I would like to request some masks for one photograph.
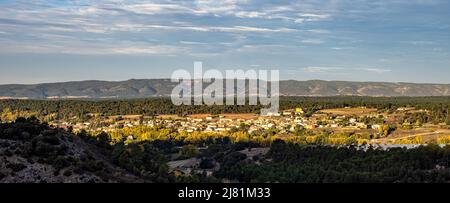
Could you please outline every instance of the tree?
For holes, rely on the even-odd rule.
[[[107,148],[110,147],[111,140],[110,136],[106,133],[105,132],[101,132],[98,136],[97,134],[96,141],[97,139],[97,145],[101,147]]]
[[[380,129],[379,130],[381,134],[385,137],[389,135],[394,131],[396,130],[396,126],[392,125],[382,125]]]
[[[199,154],[198,148],[196,146],[192,145],[185,145],[185,147],[184,145],[180,151],[180,155],[181,157],[179,158],[187,159],[195,157]]]
[[[211,169],[215,167],[214,159],[210,158],[203,158],[200,163],[199,167],[202,169]]]

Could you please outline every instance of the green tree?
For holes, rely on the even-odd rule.
[[[199,151],[197,147],[193,145],[186,145],[182,147],[180,151],[180,155],[181,157],[179,158],[187,159],[195,157],[199,154]]]

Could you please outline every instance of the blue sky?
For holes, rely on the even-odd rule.
[[[174,70],[182,68],[192,70],[194,61],[203,61],[205,69],[279,69],[282,79],[308,80],[313,79],[363,81],[379,81],[433,83],[450,83],[450,0],[304,0],[295,1],[279,0],[246,0],[140,1],[103,0],[93,1],[80,0],[26,1],[0,0],[0,84],[52,82],[94,79],[105,80],[124,80],[132,78],[168,78]]]

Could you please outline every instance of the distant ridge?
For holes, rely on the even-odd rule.
[[[12,84],[14,85],[0,85],[0,99],[99,99],[118,98],[123,99],[170,96],[172,90],[178,83],[172,83],[170,79],[133,79],[125,81],[97,81],[93,80],[87,81],[48,83],[28,85]],[[319,80],[301,81],[287,80],[285,81],[280,81],[280,93],[284,96],[369,96],[380,97],[409,96],[413,97],[420,96],[450,96],[450,84],[428,84],[406,83],[374,82],[323,81]]]

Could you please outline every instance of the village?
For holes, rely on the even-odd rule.
[[[260,132],[273,132],[280,137],[290,137],[300,131],[306,131],[318,134],[325,132],[336,134],[351,135],[355,134],[360,135],[363,139],[370,140],[372,144],[393,143],[401,142],[404,139],[411,139],[420,137],[420,142],[425,141],[435,140],[443,136],[447,136],[450,132],[448,125],[440,124],[409,122],[404,121],[404,116],[408,113],[427,113],[427,111],[408,107],[399,108],[394,112],[386,112],[371,108],[361,107],[330,109],[326,109],[318,111],[311,115],[307,115],[302,107],[298,107],[294,109],[284,110],[278,113],[261,116],[258,114],[247,113],[239,114],[195,114],[186,116],[172,115],[160,115],[154,116],[130,115],[103,116],[95,114],[88,115],[86,119],[81,122],[65,121],[60,120],[56,121],[50,121],[48,124],[62,128],[70,128],[76,132],[83,130],[92,133],[97,134],[101,132],[109,133],[122,130],[123,129],[141,126],[170,129],[183,133],[203,132],[208,133],[226,133],[240,131],[246,131],[249,135]],[[136,139],[132,135],[126,139]]]
[[[108,116],[99,118],[97,115],[91,114],[89,119],[83,122],[74,123],[66,121],[54,121],[48,122],[52,125],[65,128],[71,127],[75,130],[101,131],[110,132],[120,128],[139,126],[148,126],[150,127],[161,126],[178,129],[178,132],[186,132],[190,133],[195,131],[214,132],[227,132],[234,128],[238,128],[244,124],[249,126],[248,132],[251,133],[258,130],[266,130],[275,128],[283,132],[294,131],[296,126],[300,126],[306,129],[312,129],[330,127],[340,127],[339,123],[347,116],[336,117],[326,125],[317,125],[318,121],[322,120],[324,115],[315,114],[312,118],[304,117],[304,113],[301,108],[297,108],[296,111],[289,110],[274,114],[269,114],[266,116],[260,116],[256,114],[223,114],[219,115],[201,114],[182,117],[175,115],[161,115],[153,117],[138,115]],[[356,121],[356,117],[349,120],[348,127],[363,128],[368,128],[364,124]]]
[[[91,114],[91,118],[84,122],[72,123],[65,121],[50,122],[50,124],[65,128],[70,126],[76,131],[82,130],[99,132],[100,131],[108,133],[125,127],[144,126],[154,127],[161,126],[168,128],[176,129],[180,132],[184,132],[191,133],[196,131],[207,132],[228,132],[241,127],[245,125],[249,135],[255,131],[275,129],[281,134],[288,134],[300,129],[317,130],[323,129],[356,130],[373,130],[378,131],[386,121],[393,119],[385,113],[380,113],[373,109],[368,109],[364,107],[335,110],[327,110],[321,111],[310,116],[305,116],[305,112],[302,108],[298,108],[264,116],[260,116],[256,114],[226,114],[216,115],[202,114],[183,117],[176,115],[163,115],[152,117],[148,117],[140,115],[114,116],[99,117]],[[367,124],[370,119],[372,124]]]

